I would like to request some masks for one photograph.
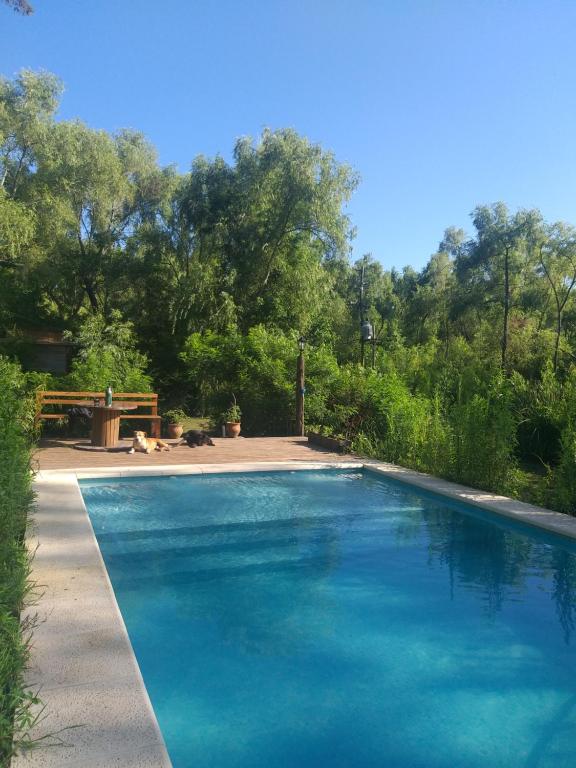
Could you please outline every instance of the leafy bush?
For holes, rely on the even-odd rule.
[[[512,387],[498,375],[486,385],[483,393],[475,393],[466,399],[461,395],[455,401],[450,394],[457,388],[450,380],[446,388],[449,394],[442,396],[439,387],[431,397],[413,392],[402,376],[392,371],[385,375],[357,366],[346,366],[340,369],[340,376],[328,399],[330,410],[326,420],[331,432],[350,438],[358,452],[489,490],[513,492],[517,419],[512,404]]]
[[[488,490],[509,493],[514,492],[511,485],[515,463],[514,455],[516,444],[517,421],[512,408],[512,391],[508,383],[499,375],[491,382],[486,395],[474,394],[468,401],[457,403],[451,411],[450,416],[454,445],[454,456],[453,479],[463,483]]]
[[[188,417],[183,409],[176,408],[162,412],[162,418],[169,424],[182,424]]]
[[[539,462],[544,466],[556,465],[559,461],[561,448],[561,435],[566,415],[565,402],[565,387],[556,376],[550,363],[544,367],[541,379],[537,381],[528,381],[518,374],[513,374],[511,381],[514,393],[514,407],[521,415],[518,426],[518,450],[520,458],[528,462]]]
[[[576,516],[576,367],[572,366],[562,386],[560,403],[557,408],[561,429],[559,459],[558,464],[550,471],[549,480],[550,492],[553,506],[562,511]]]
[[[151,377],[145,372],[148,364],[148,358],[135,348],[132,324],[123,322],[118,312],[113,312],[109,323],[101,315],[92,315],[87,318],[77,334],[67,334],[67,338],[78,344],[78,352],[73,362],[71,373],[59,380],[59,388],[74,390],[102,391],[110,384],[115,391],[134,392],[151,392]]]
[[[37,700],[24,684],[24,670],[28,655],[28,637],[29,627],[20,625],[20,613],[29,587],[28,578],[29,561],[24,540],[28,515],[33,499],[31,485],[30,460],[30,432],[33,422],[33,403],[26,390],[26,378],[17,365],[0,356],[0,380],[2,388],[0,403],[0,657],[0,765],[7,766],[15,748],[27,739],[27,732],[34,719],[32,712]]]
[[[243,431],[247,434],[285,434],[292,431],[294,417],[296,361],[298,353],[297,334],[288,335],[274,329],[257,326],[244,335],[234,332],[222,335],[211,332],[193,334],[187,339],[181,357],[189,384],[194,390],[196,411],[218,418],[228,407],[234,393],[242,406]],[[323,421],[327,413],[326,399],[330,388],[330,382],[339,374],[335,357],[324,347],[308,349],[306,356],[306,413],[309,422]]]
[[[239,423],[241,420],[242,413],[240,408],[236,401],[235,397],[233,402],[227,410],[223,413],[221,418],[224,423]]]
[[[558,465],[552,473],[551,480],[551,494],[555,508],[572,515],[576,515],[576,423],[570,422],[563,431],[561,438],[561,457]]]

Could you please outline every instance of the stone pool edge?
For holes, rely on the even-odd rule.
[[[25,678],[32,690],[39,693],[44,709],[31,735],[33,739],[46,739],[12,760],[11,768],[62,768],[69,766],[88,768],[171,768],[171,762],[135,657],[74,472],[40,477],[35,480],[36,508],[28,538],[29,547],[34,554],[32,576],[39,598],[24,613],[39,620],[33,634],[31,661]]]
[[[363,467],[367,470],[379,475],[473,506],[478,507],[527,525],[576,540],[576,518],[566,514],[550,510],[507,497],[475,489],[396,465],[376,461],[364,460]]]
[[[328,462],[264,462],[122,468],[100,468],[76,470],[45,470],[38,472],[35,482],[37,506],[29,541],[32,550],[36,549],[32,577],[44,590],[36,605],[27,610],[28,615],[39,615],[41,622],[34,634],[32,660],[27,679],[33,690],[38,690],[46,708],[45,716],[33,732],[33,737],[65,729],[60,735],[65,745],[40,747],[14,759],[11,768],[49,768],[81,765],[85,768],[108,768],[112,763],[120,768],[171,768],[171,763],[122,618],[78,484],[78,479],[294,470],[361,469],[511,518],[535,527],[576,539],[576,518],[505,497],[480,491],[380,461],[354,459]]]

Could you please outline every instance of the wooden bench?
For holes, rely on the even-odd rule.
[[[98,399],[104,404],[105,392],[97,392],[79,391],[75,392],[55,391],[37,391],[36,396],[36,422],[45,419],[61,419],[68,418],[67,413],[43,413],[44,406],[79,406],[90,408],[94,406],[94,400]],[[121,401],[128,402],[139,407],[145,407],[150,412],[121,415],[120,419],[147,420],[151,422],[150,431],[151,436],[159,438],[161,433],[161,418],[158,414],[158,395],[154,393],[115,393],[113,395],[113,401]]]

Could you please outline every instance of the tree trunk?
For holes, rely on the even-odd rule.
[[[553,362],[554,372],[556,372],[558,365],[559,347],[562,330],[562,312],[561,308],[558,308],[557,317],[557,322],[555,343],[554,352],[554,358]]]
[[[92,281],[87,278],[85,278],[83,282],[85,290],[89,300],[91,308],[95,315],[99,310],[99,304],[98,299],[96,295]]]
[[[24,147],[21,154],[16,171],[13,182],[12,186],[11,197],[14,198],[17,190],[20,175],[24,160],[28,151],[28,147]]]

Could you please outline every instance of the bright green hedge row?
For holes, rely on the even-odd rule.
[[[25,543],[26,524],[33,500],[30,466],[33,414],[31,398],[27,395],[26,380],[19,367],[6,358],[0,357],[0,767],[8,766],[13,752],[25,742],[37,708],[37,699],[24,685],[24,671],[28,656],[29,639],[31,627],[20,622],[20,613],[29,590],[29,559]]]

